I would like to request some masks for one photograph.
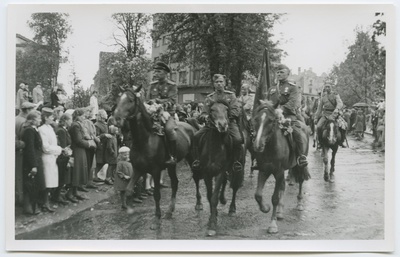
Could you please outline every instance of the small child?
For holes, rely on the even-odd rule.
[[[113,125],[112,124],[109,128],[109,132],[111,136],[111,137],[107,139],[106,144],[106,149],[105,160],[109,165],[107,171],[105,182],[106,184],[111,185],[113,184],[112,179],[114,176],[115,171],[117,164],[117,140],[116,136],[118,132],[118,128]]]
[[[126,198],[126,189],[130,179],[132,177],[133,173],[133,169],[131,164],[129,161],[129,156],[130,150],[128,147],[124,146],[119,149],[119,153],[117,166],[116,168],[115,179],[114,188],[115,190],[120,192],[120,194],[122,205],[122,209],[127,209]]]

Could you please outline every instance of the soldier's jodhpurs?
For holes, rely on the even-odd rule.
[[[289,118],[292,120],[291,125],[293,130],[292,134],[293,140],[295,143],[296,149],[295,147],[296,153],[296,155],[299,156],[303,155],[307,156],[308,152],[307,138],[305,136],[302,130],[301,126],[302,122],[296,119],[296,116],[292,115],[285,116],[284,114],[285,118]]]

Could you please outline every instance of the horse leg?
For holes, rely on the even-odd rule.
[[[327,183],[329,179],[328,168],[329,168],[328,161],[329,160],[328,158],[329,148],[328,148],[324,146],[325,147],[322,147],[323,166],[324,175],[324,179]]]
[[[271,234],[273,234],[278,233],[277,218],[277,207],[280,201],[280,196],[281,186],[283,182],[284,184],[284,172],[282,171],[275,176],[275,185],[274,192],[272,196],[273,211],[272,214],[270,226],[268,228],[267,232]]]
[[[291,186],[295,184],[294,180],[293,173],[292,169],[289,169],[288,172],[288,176],[287,174],[286,180],[290,182],[288,184]]]
[[[264,170],[258,172],[257,190],[256,188],[255,199],[259,206],[261,212],[266,213],[268,213],[269,212],[271,208],[269,204],[265,204],[263,200],[262,194],[265,183],[271,173]]]
[[[284,206],[283,203],[282,203],[285,190],[286,185],[285,180],[282,180],[282,182],[280,186],[279,193],[279,202],[277,208],[277,218],[278,220],[282,220],[284,218],[283,214],[283,210]]]
[[[221,173],[215,177],[215,187],[213,191],[212,189],[209,195],[209,188],[213,187],[212,186],[212,178],[208,179],[208,183],[209,185],[207,188],[208,197],[210,194],[211,196],[210,198],[209,196],[210,206],[210,212],[211,212],[208,225],[208,229],[207,234],[208,236],[212,236],[216,235],[217,221],[217,217],[218,213],[217,210],[218,200],[219,190],[220,190],[223,178],[223,174]]]
[[[338,145],[335,145],[335,146],[332,151],[331,163],[330,174],[329,182],[333,183],[335,179],[334,177],[335,165],[335,157],[338,149]]]
[[[220,192],[219,196],[219,200],[222,205],[224,205],[228,202],[227,201],[225,197],[225,190],[227,182],[227,175],[223,175],[223,178]]]
[[[297,196],[297,201],[298,199],[297,205],[297,209],[298,211],[302,211],[304,210],[303,201],[302,202],[303,198],[302,187],[304,180],[303,176],[299,176],[299,192]]]
[[[161,225],[161,217],[160,200],[161,196],[160,191],[160,179],[162,170],[160,169],[158,169],[153,172],[152,173],[154,181],[154,191],[153,196],[155,201],[156,209],[155,214],[155,218],[150,228],[153,230],[159,229]]]
[[[195,180],[196,188],[196,200],[197,198],[196,203],[195,210],[203,210],[203,207],[201,199],[202,199],[199,188],[199,183],[200,179],[196,176],[193,176],[194,182]]]
[[[165,215],[166,220],[167,219],[171,219],[172,217],[172,213],[174,212],[175,208],[176,200],[176,196],[178,188],[178,183],[179,183],[176,172],[176,166],[172,166],[168,167],[168,172],[171,182],[171,187],[172,191],[171,196],[171,201],[168,210]]]

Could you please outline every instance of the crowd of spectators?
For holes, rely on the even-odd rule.
[[[108,116],[106,111],[98,108],[97,97],[97,92],[93,93],[89,106],[82,108],[71,109],[65,110],[60,90],[56,88],[51,94],[48,102],[44,101],[43,93],[40,83],[34,88],[33,93],[29,94],[26,84],[22,83],[17,93],[16,105],[17,109],[15,121],[15,186],[16,204],[21,205],[25,214],[34,215],[44,212],[56,212],[55,207],[79,202],[88,199],[87,192],[98,189],[104,185],[113,185],[115,180],[119,180],[114,189],[120,192],[124,191],[123,186],[127,184],[128,173],[118,170],[118,152],[126,154],[128,136],[123,136],[118,122],[112,115]],[[132,201],[140,204],[147,196],[152,195],[151,176],[139,182]],[[122,208],[126,209],[126,200],[122,200]],[[118,150],[125,147],[122,151]]]

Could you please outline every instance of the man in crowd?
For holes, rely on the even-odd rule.
[[[177,100],[178,89],[176,83],[166,78],[170,70],[167,64],[159,61],[154,64],[153,68],[154,74],[153,74],[155,81],[151,82],[146,98],[148,101],[151,100],[164,106],[164,110],[168,112],[170,116],[165,124],[165,132],[168,143],[168,150],[170,155],[170,159],[166,161],[166,165],[176,165],[176,143],[177,137],[176,132],[177,126],[176,122],[174,118],[175,114],[175,107]]]
[[[44,103],[43,102],[43,98],[44,99],[43,95],[43,91],[41,85],[41,83],[39,82],[37,82],[37,86],[34,88],[32,93],[33,103],[36,104],[40,102]]]
[[[91,119],[94,123],[96,122],[96,118],[98,114],[99,110],[98,99],[98,92],[95,90],[94,90],[91,97],[90,98],[90,105],[93,109],[92,110],[92,115]]]
[[[249,120],[251,119],[254,101],[254,97],[251,95],[250,94],[250,85],[246,84],[243,84],[241,87],[241,95],[238,99],[239,102],[242,106],[245,112],[248,121]]]
[[[16,95],[16,107],[15,105],[16,110],[16,114],[17,116],[20,111],[22,103],[23,103],[29,100],[28,99],[25,88],[27,88],[26,87],[25,83],[21,83],[19,86],[19,88]]]
[[[288,78],[290,74],[289,68],[286,65],[280,64],[277,68],[276,76],[278,80],[278,84],[270,88],[267,93],[267,99],[273,102],[274,107],[282,109],[285,118],[290,118],[293,130],[292,135],[293,135],[293,139],[296,144],[296,148],[297,162],[299,166],[304,167],[308,165],[307,156],[308,145],[307,139],[302,131],[302,127],[305,127],[305,125],[300,118],[298,111],[301,106],[301,92],[298,86],[288,81]]]
[[[337,119],[339,115],[339,111],[343,108],[343,103],[341,99],[339,94],[333,91],[330,84],[326,84],[319,104],[315,119],[315,123],[317,124],[317,133],[321,129],[323,125],[326,121],[326,117],[333,115],[334,118]],[[344,144],[346,133],[346,128],[339,124],[340,129],[340,139],[341,137],[340,144],[343,147],[345,147]]]

